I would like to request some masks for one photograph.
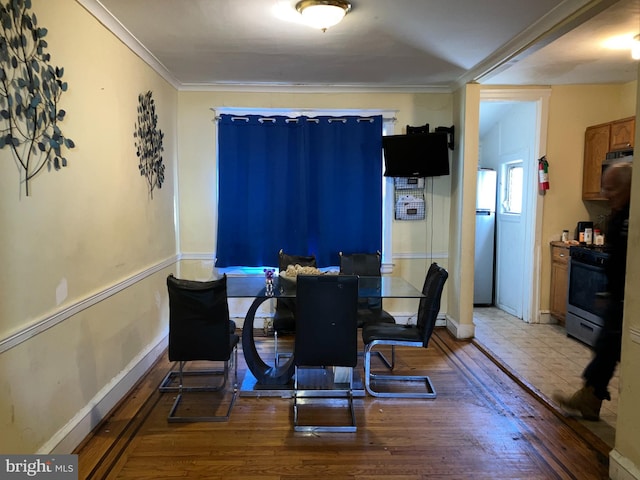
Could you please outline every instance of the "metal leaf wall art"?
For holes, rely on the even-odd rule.
[[[46,167],[57,170],[67,166],[67,159],[63,155],[63,148],[74,149],[74,142],[64,135],[59,125],[67,114],[60,106],[60,98],[69,86],[62,79],[65,69],[50,65],[51,55],[45,51],[48,45],[46,39],[47,29],[38,27],[36,14],[30,12],[31,0],[12,0],[0,2],[0,27],[2,31],[0,38],[0,149],[10,148],[23,177],[26,195],[30,195],[30,181]]]
[[[139,161],[139,167],[140,175],[146,177],[148,188],[152,199],[154,187],[161,188],[164,181],[164,176],[165,166],[162,159],[164,133],[157,126],[157,116],[155,108],[155,102],[152,96],[152,92],[149,91],[138,96],[138,120],[135,126],[134,134],[136,150]]]

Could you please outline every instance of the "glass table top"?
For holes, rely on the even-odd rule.
[[[227,294],[229,298],[255,298],[259,297],[292,298],[296,296],[296,283],[275,276],[272,293],[267,292],[264,276],[245,276],[227,275]],[[386,276],[379,277],[359,276],[359,296],[363,298],[419,298],[424,295],[411,284],[402,278]]]

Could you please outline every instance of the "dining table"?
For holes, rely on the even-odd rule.
[[[277,365],[266,363],[259,354],[254,335],[254,321],[256,313],[264,302],[280,298],[296,298],[296,283],[294,279],[285,279],[279,276],[268,279],[262,276],[252,275],[227,275],[227,298],[254,298],[245,316],[244,325],[249,328],[242,328],[242,350],[248,369],[240,390],[240,394],[246,396],[280,396],[285,395],[292,390],[292,379],[295,368],[294,362],[295,356],[295,350],[285,362]],[[423,293],[402,277],[392,276],[358,276],[358,298],[418,298],[423,297]]]

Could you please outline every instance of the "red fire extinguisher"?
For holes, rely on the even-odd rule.
[[[548,162],[545,155],[538,160],[538,176],[539,190],[543,195],[549,188],[548,166]]]

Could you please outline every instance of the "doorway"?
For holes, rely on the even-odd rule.
[[[506,312],[519,318],[528,323],[540,323],[539,302],[540,239],[539,235],[541,220],[541,199],[537,189],[537,159],[544,155],[546,140],[546,125],[549,90],[544,89],[502,90],[481,90],[479,133],[479,167],[495,169],[498,176],[496,215],[494,295],[494,305]]]

